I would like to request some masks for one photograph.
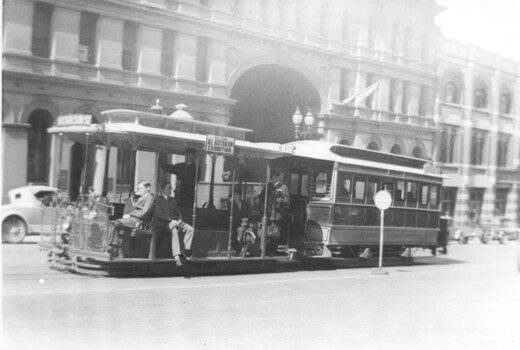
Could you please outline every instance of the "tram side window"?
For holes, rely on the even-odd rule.
[[[417,194],[418,190],[418,187],[416,182],[409,182],[411,181],[407,182],[406,201],[406,206],[409,207],[417,207],[417,202],[418,198]]]
[[[430,199],[429,203],[430,205],[430,209],[432,209],[437,210],[438,208],[439,203],[438,198],[439,189],[438,186],[433,185],[431,186],[430,187]]]
[[[337,197],[337,201],[343,203],[350,203],[351,199],[352,187],[352,174],[348,173],[339,173],[338,176]]]
[[[428,200],[429,190],[428,192],[429,187],[428,185],[422,184],[420,186],[420,199],[419,206],[422,208],[427,208],[428,206]]]
[[[373,178],[369,177],[368,179],[367,190],[367,203],[370,204],[374,204],[374,197],[377,192],[378,192],[379,188],[379,179],[377,178]]]
[[[405,202],[405,181],[401,180],[397,180],[395,183],[394,202],[396,207],[397,206],[404,206]]]
[[[353,197],[354,203],[365,203],[366,183],[366,176],[356,175],[354,177],[354,192]]]
[[[383,179],[382,182],[382,190],[386,190],[387,191],[391,194],[393,193],[393,180],[391,179]]]
[[[312,199],[319,199],[330,196],[331,176],[331,172],[316,172],[313,177],[313,183],[311,184],[312,194]]]

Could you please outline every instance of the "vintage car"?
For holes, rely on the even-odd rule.
[[[469,221],[462,225],[458,226],[451,229],[449,239],[454,240],[458,242],[463,244],[467,244],[471,240],[477,240],[481,242],[481,243],[485,243],[484,238],[485,229],[481,225],[474,221]]]
[[[496,240],[503,244],[510,240],[516,240],[518,237],[520,232],[520,228],[516,227],[510,219],[503,217],[496,217],[484,220],[482,226],[484,229],[484,242],[487,243]]]
[[[56,205],[59,200],[59,191],[57,188],[40,185],[26,186],[7,191],[10,203],[2,206],[1,210],[2,226],[2,242],[11,243],[21,243],[27,235],[40,233],[42,229],[43,208]]]

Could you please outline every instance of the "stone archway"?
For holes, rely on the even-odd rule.
[[[253,67],[246,71],[236,80],[231,92],[231,97],[237,101],[232,114],[231,125],[248,128],[254,131],[245,137],[252,142],[273,142],[286,143],[294,140],[294,127],[292,121],[292,116],[298,106],[304,115],[309,109],[315,114],[320,111],[321,103],[319,93],[314,86],[304,75],[293,69],[273,64],[266,64]]]

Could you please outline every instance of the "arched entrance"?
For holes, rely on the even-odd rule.
[[[42,109],[38,109],[33,111],[28,118],[28,122],[30,125],[28,139],[27,173],[27,181],[33,183],[38,183],[47,184],[48,178],[50,155],[51,138],[47,131],[48,128],[52,126],[53,118],[49,111]]]
[[[236,99],[237,103],[233,111],[231,125],[248,128],[254,131],[245,137],[252,142],[273,142],[286,143],[294,140],[294,126],[292,122],[292,116],[298,106],[305,116],[309,108],[315,114],[319,112],[321,103],[318,91],[309,80],[300,73],[287,67],[269,64],[251,68],[238,78],[231,91],[231,98]]]

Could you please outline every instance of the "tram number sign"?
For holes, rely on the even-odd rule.
[[[91,115],[83,114],[74,114],[76,115],[71,115],[59,116],[57,119],[57,125],[59,126],[80,125],[90,125],[92,120],[92,116]]]
[[[233,138],[213,135],[207,135],[206,138],[205,150],[210,153],[214,153],[226,155],[234,155],[235,139]]]

